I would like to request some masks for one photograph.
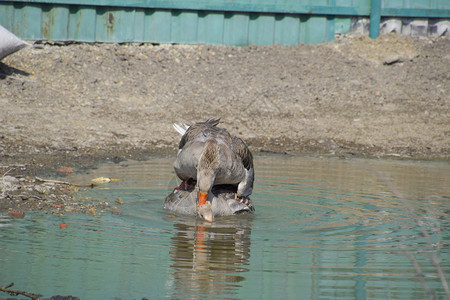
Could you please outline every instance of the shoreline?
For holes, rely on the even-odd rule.
[[[139,160],[151,155],[175,155],[180,137],[172,127],[173,123],[192,123],[214,117],[222,119],[219,126],[242,138],[249,146],[254,155],[273,153],[279,154],[336,156],[342,158],[388,158],[450,161],[450,38],[414,38],[396,35],[385,35],[373,40],[365,36],[344,35],[329,43],[311,45],[283,46],[278,45],[238,47],[202,45],[90,44],[79,43],[64,45],[41,43],[36,47],[26,48],[3,59],[0,66],[0,182],[7,176],[16,178],[10,187],[0,186],[0,211],[26,207],[14,186],[24,190],[39,176],[59,177],[58,168],[64,166],[79,170],[89,168],[102,161]],[[64,196],[65,188],[54,187],[50,194],[29,194],[38,200],[52,194]]]

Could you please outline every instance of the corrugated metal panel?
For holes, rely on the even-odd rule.
[[[296,44],[295,41],[300,39],[300,21],[299,16],[288,15],[278,16],[277,14],[276,19],[274,33],[274,44],[291,45]]]
[[[42,16],[41,14],[42,21],[42,25],[41,32],[44,39],[64,40],[68,38],[69,11],[69,7],[65,6],[56,6],[44,5],[42,8]]]
[[[335,33],[345,33],[349,31],[351,16],[369,16],[371,0],[262,0],[257,2],[250,0],[206,0],[202,1],[182,0],[135,0],[131,1],[111,0],[23,0],[0,1],[0,24],[21,38],[31,40],[43,40],[101,42],[143,42],[166,43],[199,43],[240,45],[257,44],[255,45],[282,44],[315,43],[333,40]],[[436,0],[389,0],[381,3],[381,15],[404,16],[421,15],[450,17],[450,1]]]
[[[33,40],[42,38],[41,23],[42,25],[42,11],[41,6],[37,5],[20,5],[20,7],[13,10],[13,17],[14,23],[13,32],[20,37],[27,39]],[[20,22],[16,22],[17,19]]]
[[[230,45],[248,45],[248,30],[249,18],[248,14],[225,13],[224,20],[223,43]]]
[[[219,44],[223,44],[224,21],[225,17],[223,13],[215,12],[202,12],[199,14],[198,27],[198,34],[197,41],[200,43]],[[221,33],[223,34],[216,34]]]
[[[14,8],[12,4],[4,3],[0,6],[0,24],[11,31],[13,31],[13,20]]]
[[[334,5],[334,0],[262,0],[258,1],[250,0],[185,0],[94,0],[89,0],[11,0],[11,2],[24,3],[46,3],[54,5],[71,5],[96,6],[139,8],[170,9],[175,9],[205,11],[219,11],[273,13],[308,14],[361,15],[363,14],[368,15],[370,6],[370,1],[366,0],[352,0],[350,7],[345,0],[342,7]]]
[[[170,11],[160,10],[152,10],[147,16],[144,29],[144,33],[145,40],[152,42],[165,43],[171,43],[171,23],[172,15]]]
[[[196,43],[197,41],[198,14],[194,11],[190,11],[172,10],[171,27],[171,38],[172,42],[181,43]]]
[[[92,29],[96,28],[96,15],[97,13],[95,8],[91,7],[72,6],[70,10],[68,34],[66,39],[71,40],[87,42],[90,41],[95,41],[95,35],[96,31]]]

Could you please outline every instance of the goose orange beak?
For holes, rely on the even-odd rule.
[[[199,192],[198,195],[198,205],[201,206],[205,204],[207,200],[208,197],[208,193]]]
[[[213,222],[213,216],[212,207],[210,202],[207,202],[208,197],[208,193],[199,192],[198,195],[198,211],[203,219],[209,222]]]

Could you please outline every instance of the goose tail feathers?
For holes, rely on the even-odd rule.
[[[173,127],[179,134],[183,136],[189,128],[189,126],[185,124],[181,124],[181,125],[175,123],[174,122]]]

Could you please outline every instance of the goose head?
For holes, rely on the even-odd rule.
[[[202,205],[200,205],[197,207],[197,211],[201,217],[205,220],[209,222],[213,222],[214,218],[214,214],[212,210],[212,206],[211,202],[207,202]]]
[[[216,141],[212,141],[206,142],[198,163],[197,170],[197,182],[199,191],[198,194],[198,211],[203,218],[211,223],[213,220],[213,216],[211,203],[208,199],[210,192],[214,184],[219,162],[219,149]],[[205,207],[203,206],[208,205]]]

